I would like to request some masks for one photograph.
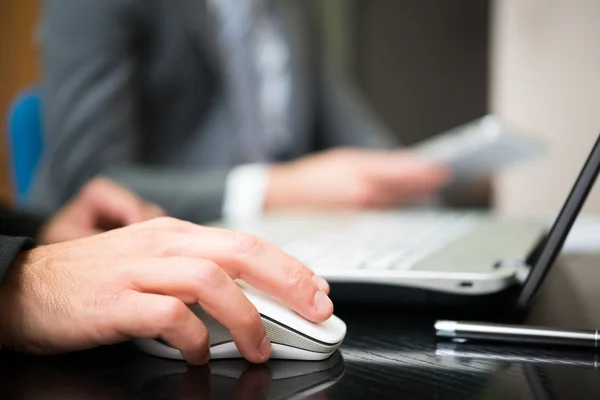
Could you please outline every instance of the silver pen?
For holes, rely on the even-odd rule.
[[[471,340],[482,341],[503,342],[537,344],[556,346],[584,347],[597,349],[599,344],[599,330],[564,330],[551,328],[530,326],[484,323],[453,321],[446,321],[442,320],[435,323],[436,337],[448,339],[455,341],[467,341]]]

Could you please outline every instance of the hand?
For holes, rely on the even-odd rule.
[[[448,179],[449,172],[443,167],[403,151],[383,151],[356,149],[337,149],[305,157],[297,161],[273,166],[270,171],[270,178],[265,201],[265,210],[292,208],[341,209],[339,208],[356,209],[390,208],[428,197],[437,192]]]
[[[251,362],[260,363],[270,358],[271,346],[257,311],[233,280],[240,279],[260,290],[276,297],[304,317],[316,323],[326,321],[333,314],[333,305],[328,296],[328,284],[298,261],[271,245],[255,237],[222,229],[202,227],[170,218],[160,218],[79,240],[38,248],[22,253],[0,287],[0,345],[35,354],[55,354],[117,343],[133,338],[163,338],[181,351],[185,359],[194,364],[205,364],[209,358],[208,330],[186,305],[199,304],[220,323],[228,328],[240,352]]]
[[[111,229],[124,226],[165,215],[164,211],[156,205],[147,203],[128,190],[105,178],[96,178],[88,183],[77,196],[61,209],[54,217],[50,219],[40,231],[37,239],[40,244],[51,244],[93,235]]]

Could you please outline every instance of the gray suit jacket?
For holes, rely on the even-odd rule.
[[[52,212],[71,197],[86,181],[97,175],[105,175],[127,186],[148,200],[161,205],[173,216],[201,223],[220,217],[226,175],[235,164],[238,142],[225,106],[214,30],[207,14],[206,0],[45,0],[40,34],[43,62],[43,95],[46,149],[33,189],[30,205],[35,211]],[[396,142],[376,121],[359,98],[337,75],[329,73],[320,49],[313,5],[304,0],[275,0],[277,16],[284,20],[285,38],[291,46],[293,70],[293,150],[273,161],[289,160],[322,148],[349,145],[377,148],[393,146]]]

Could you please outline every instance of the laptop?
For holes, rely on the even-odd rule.
[[[510,290],[518,290],[518,303],[523,306],[529,303],[558,254],[595,181],[600,165],[600,136],[558,216],[549,230],[547,221],[499,217],[490,212],[419,209],[406,211],[340,212],[313,213],[302,212],[273,213],[253,221],[222,221],[216,225],[255,234],[275,244],[304,263],[316,273],[329,281],[332,286],[332,298],[336,301],[352,300],[365,301],[451,302],[455,300],[489,296]]]

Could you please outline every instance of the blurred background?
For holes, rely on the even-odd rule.
[[[600,47],[597,42],[600,37],[600,2],[593,0],[393,0],[324,0],[321,7],[326,47],[341,71],[356,83],[380,118],[395,132],[401,132],[404,144],[414,143],[488,113],[494,113],[516,124],[545,143],[548,153],[543,159],[505,171],[471,192],[463,192],[458,202],[488,205],[503,213],[516,214],[552,214],[557,211],[600,130]],[[21,92],[38,81],[40,68],[35,35],[41,4],[36,0],[1,0],[0,5],[0,107],[3,119],[0,147],[0,201],[13,201],[7,121],[12,103]],[[600,192],[596,188],[587,206],[589,211],[600,211]]]
[[[35,0],[28,0],[18,1],[8,0],[0,2],[0,13],[2,20],[0,24],[0,71],[0,111],[2,118],[0,148],[0,199],[5,205],[13,201],[12,184],[9,173],[9,151],[7,147],[9,109],[13,100],[21,90],[37,81],[39,72],[37,49],[34,40],[34,31],[38,20],[40,8],[40,2]]]

